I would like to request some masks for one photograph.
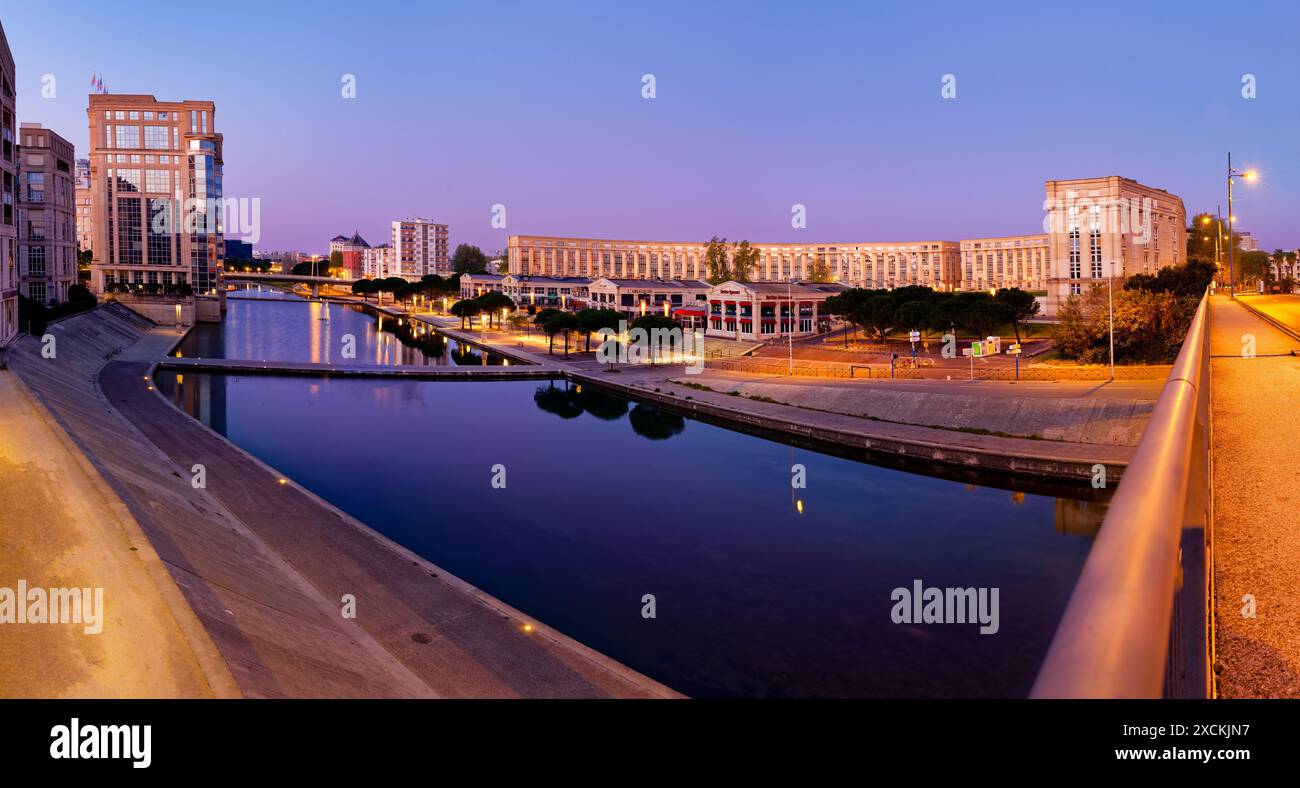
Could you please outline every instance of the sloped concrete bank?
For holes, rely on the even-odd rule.
[[[153,390],[151,369],[179,338],[176,333],[143,330],[104,308],[51,327],[58,337],[58,358],[43,359],[35,339],[19,344],[11,365],[57,419],[138,523],[246,697],[676,697],[673,691],[541,624],[397,545],[279,474],[171,405]],[[355,618],[342,615],[347,598],[355,600]],[[197,465],[203,467],[204,485],[194,483]]]
[[[597,386],[645,402],[657,404],[715,424],[779,439],[783,436],[828,449],[838,447],[868,454],[860,459],[888,463],[890,457],[961,470],[1013,475],[1061,482],[1089,488],[1099,465],[1105,468],[1107,487],[1113,489],[1132,456],[1134,446],[996,435],[870,419],[701,390],[671,382],[672,378],[683,378],[683,367],[638,368],[615,376],[596,366],[550,361],[546,357],[503,343],[482,342],[481,337],[434,323],[437,330],[458,341],[485,348],[521,363],[559,365],[566,380]],[[908,468],[932,473],[933,469]],[[1135,444],[1140,428],[1131,437]]]

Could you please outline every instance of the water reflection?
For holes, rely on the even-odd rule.
[[[640,402],[630,407],[629,401],[616,395],[588,386],[577,385],[563,380],[551,380],[534,391],[533,399],[538,409],[565,419],[574,419],[586,412],[603,421],[619,421],[626,415],[634,433],[650,440],[666,440],[682,433],[686,426],[686,419],[677,413]]]
[[[1015,696],[1027,693],[1104,512],[1103,504],[900,472],[716,427],[587,386],[520,381],[464,382],[210,375],[163,370],[156,379],[164,395],[263,460],[401,544],[553,627],[689,695],[726,697]],[[894,625],[890,617],[891,591],[918,578],[933,586],[1000,587],[1002,630],[992,638],[963,627]],[[359,420],[376,440],[339,441],[337,426]],[[486,470],[499,463],[511,468],[509,493],[491,488]],[[659,616],[648,623],[637,614],[644,593],[656,593]],[[801,487],[791,486],[795,467],[805,469]]]
[[[363,305],[310,300],[277,291],[242,291],[227,298],[228,312],[222,323],[205,323],[195,326],[178,350],[186,357],[294,361],[347,366],[366,365],[503,365],[506,359],[447,338],[420,321],[390,316]]]

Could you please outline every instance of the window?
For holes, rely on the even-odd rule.
[[[170,190],[170,172],[166,170],[146,170],[145,190],[150,193],[168,193]]]
[[[1079,279],[1081,275],[1081,261],[1079,215],[1078,207],[1069,207],[1068,212],[1069,263],[1069,279]]]
[[[131,125],[118,125],[114,127],[115,143],[115,147],[120,148],[140,148],[140,127]]]
[[[169,149],[169,129],[165,126],[144,126],[144,148],[151,150],[164,150]]]
[[[1100,234],[1100,206],[1090,206],[1090,257],[1092,278],[1099,279],[1103,277],[1102,266],[1102,258]]]

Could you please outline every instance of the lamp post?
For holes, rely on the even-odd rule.
[[[792,289],[793,279],[787,280],[788,298],[788,302],[790,311],[789,322],[787,325],[788,331],[789,376],[793,377],[793,334],[795,315],[795,309],[792,298]]]
[[[1228,166],[1227,170],[1229,213],[1228,217],[1229,273],[1230,278],[1229,287],[1230,299],[1235,299],[1235,276],[1234,272],[1235,260],[1235,243],[1233,237],[1233,230],[1235,219],[1233,211],[1233,182],[1235,178],[1241,178],[1249,182],[1254,180],[1258,177],[1254,170],[1238,171],[1233,169],[1231,153],[1228,152]]]
[[[1110,373],[1110,381],[1113,382],[1115,378],[1114,337],[1113,306],[1113,288],[1114,260],[1110,260],[1110,275],[1107,279],[1108,287],[1108,309],[1109,331],[1109,351]]]

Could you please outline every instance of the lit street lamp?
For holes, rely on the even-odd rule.
[[[1240,178],[1250,183],[1258,178],[1257,174],[1254,170],[1238,171],[1233,169],[1231,153],[1228,153],[1228,182],[1229,222],[1228,229],[1230,292],[1230,299],[1235,299],[1235,277],[1234,273],[1235,257],[1235,243],[1233,239],[1233,230],[1235,219],[1233,211],[1233,178]]]

